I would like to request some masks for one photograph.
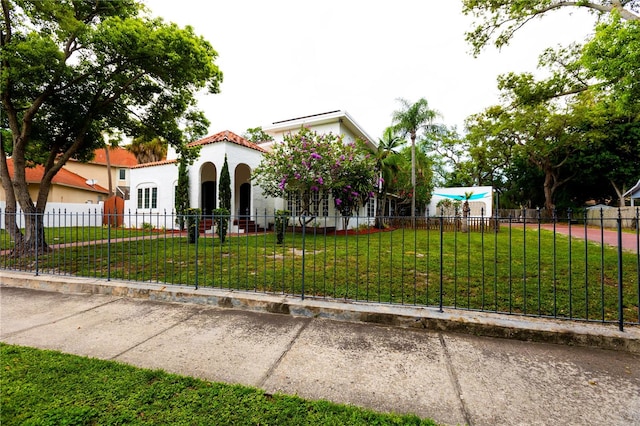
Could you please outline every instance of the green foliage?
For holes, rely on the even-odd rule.
[[[320,134],[303,127],[298,133],[285,135],[283,143],[274,144],[272,151],[264,155],[259,167],[254,170],[253,177],[267,196],[284,198],[287,194],[296,194],[302,199],[300,216],[308,216],[309,222],[313,220],[310,207],[312,194],[325,191],[333,192],[335,206],[348,216],[372,194],[377,173],[374,161],[360,143],[345,144],[341,138],[330,133]]]
[[[2,149],[11,156],[18,171],[12,181],[8,181],[6,173],[7,167],[4,156],[0,162],[3,186],[10,205],[18,201],[24,211],[44,211],[51,180],[70,157],[82,158],[104,143],[102,131],[106,129],[147,140],[159,137],[178,147],[185,144],[185,135],[201,133],[207,121],[196,108],[196,92],[206,88],[211,93],[218,93],[222,75],[214,62],[218,54],[208,42],[194,33],[191,27],[182,28],[144,15],[141,3],[131,0],[112,2],[17,0],[2,1],[3,17],[1,31],[3,35],[1,88],[3,127],[11,130],[11,144],[2,143]],[[41,164],[46,168],[35,208],[21,171],[29,163]]]
[[[197,208],[186,208],[185,211],[184,216],[188,233],[189,243],[194,244],[199,237],[199,222],[201,213],[201,209]]]
[[[253,128],[248,128],[245,133],[241,136],[252,142],[257,143],[266,142],[270,142],[274,140],[272,136],[262,130],[264,129],[260,126]]]
[[[506,45],[520,28],[534,18],[541,17],[561,8],[584,8],[598,15],[605,15],[615,10],[619,14],[626,20],[636,20],[640,18],[637,13],[640,1],[634,0],[619,2],[605,0],[593,1],[574,1],[570,2],[554,0],[463,0],[463,13],[475,17],[476,21],[472,30],[466,33],[466,40],[472,45],[475,56],[479,54],[483,47],[492,42],[497,48]]]
[[[218,189],[219,196],[219,202],[220,208],[225,209],[229,211],[231,210],[231,183],[228,163],[226,153],[223,166],[220,175],[219,190]]]
[[[187,167],[187,162],[180,158],[178,161],[178,179],[177,186],[175,190],[175,207],[177,215],[177,218],[180,230],[184,230],[185,224],[184,218],[186,214],[187,210],[190,206],[190,201],[189,188],[190,190],[189,177]]]
[[[225,242],[228,231],[228,229],[230,218],[230,211],[225,208],[219,208],[212,211],[213,219],[214,223],[216,227],[216,231],[220,239],[221,243]]]
[[[395,130],[405,136],[409,135],[411,143],[411,182],[412,190],[410,198],[411,200],[411,206],[410,215],[414,216],[416,212],[418,193],[421,189],[417,186],[416,165],[416,154],[415,149],[416,139],[420,132],[429,132],[438,127],[432,123],[439,114],[437,111],[430,108],[428,102],[425,98],[420,98],[417,102],[413,103],[401,98],[397,100],[403,105],[400,110],[394,111],[392,118]]]
[[[166,157],[168,144],[160,138],[155,138],[149,141],[139,137],[133,140],[129,145],[124,147],[135,156],[139,164],[154,162],[163,160]]]
[[[271,395],[257,389],[242,386],[208,382],[203,380],[170,374],[160,370],[141,369],[119,363],[0,343],[0,357],[2,361],[0,422],[4,425],[31,424],[53,425],[126,424],[200,424],[217,425],[240,424],[288,424],[423,425],[436,425],[430,420],[423,420],[411,415],[381,414],[360,408],[321,401],[309,401],[293,396],[279,394]]]
[[[277,244],[282,244],[284,240],[284,236],[286,231],[287,226],[288,226],[291,213],[289,210],[276,210],[274,219],[275,223],[274,225],[275,227],[276,238]]]
[[[595,36],[585,45],[581,59],[581,64],[590,71],[592,75],[602,83],[599,89],[611,93],[618,114],[635,116],[637,120],[640,112],[640,20],[623,21],[617,13],[610,22],[603,22],[597,26]]]

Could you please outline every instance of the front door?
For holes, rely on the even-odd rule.
[[[240,187],[240,204],[239,215],[250,215],[250,208],[251,186],[249,183],[243,183]]]
[[[212,181],[207,181],[202,183],[201,193],[202,197],[202,203],[201,207],[203,215],[211,215],[213,210],[216,208],[216,182]]]

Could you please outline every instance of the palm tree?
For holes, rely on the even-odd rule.
[[[133,140],[131,144],[124,148],[136,156],[137,162],[141,164],[159,161],[164,159],[166,157],[168,144],[159,138],[155,138],[151,140],[147,140],[143,137],[140,137]]]
[[[411,217],[415,218],[415,197],[416,193],[415,156],[415,141],[420,130],[427,130],[433,126],[433,120],[440,115],[438,112],[429,108],[428,102],[425,98],[421,98],[416,102],[412,104],[404,98],[397,99],[403,107],[393,113],[392,118],[395,129],[405,136],[409,135],[411,142],[411,173],[412,195]]]
[[[399,165],[396,159],[396,149],[403,145],[404,140],[398,136],[393,127],[389,127],[385,129],[382,137],[378,141],[377,149],[374,153],[376,162],[376,169],[379,175],[378,191],[376,211],[376,225],[378,228],[382,227],[380,217],[384,215],[384,210],[386,203],[388,186],[392,175],[399,170]]]

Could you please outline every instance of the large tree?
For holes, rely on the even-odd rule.
[[[415,145],[418,134],[423,131],[429,131],[433,129],[435,119],[439,114],[437,111],[430,108],[428,102],[425,98],[420,98],[416,103],[411,103],[405,99],[401,98],[397,100],[401,103],[401,109],[394,111],[392,118],[395,129],[402,134],[410,137],[411,145],[411,183],[412,187],[411,206],[411,217],[415,217],[416,199],[416,168]]]
[[[2,110],[2,139],[0,153],[0,177],[7,201],[6,212],[7,229],[16,243],[14,253],[25,253],[47,249],[40,215],[44,212],[53,177],[70,158],[86,159],[94,149],[104,144],[102,131],[119,131],[131,137],[144,136],[148,141],[159,135],[179,148],[185,145],[185,130],[196,134],[206,127],[206,119],[196,108],[195,92],[205,88],[211,93],[218,92],[222,75],[215,63],[217,53],[208,42],[194,33],[191,27],[182,28],[147,16],[141,4],[133,0],[111,1],[83,0],[66,1],[52,0],[0,0],[2,11],[0,37],[2,72],[0,81]],[[32,200],[27,187],[25,168],[42,164],[44,172],[36,199]],[[26,214],[24,234],[15,224],[17,202]],[[16,172],[10,177],[7,164],[9,156]]]

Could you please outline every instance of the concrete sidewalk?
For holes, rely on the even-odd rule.
[[[0,340],[6,343],[38,347],[132,364],[212,380],[258,387],[270,393],[278,392],[363,406],[380,411],[412,413],[446,424],[496,425],[529,424],[598,424],[621,425],[640,424],[640,373],[639,330],[634,326],[621,333],[611,326],[504,319],[513,323],[500,325],[499,316],[457,312],[443,313],[427,309],[367,305],[293,300],[282,297],[124,283],[112,283],[63,277],[38,277],[2,272],[0,276]],[[518,337],[557,341],[573,344],[602,342],[621,351],[475,336],[452,332],[457,324],[488,324]],[[566,328],[576,325],[572,340],[567,338]],[[384,326],[367,323],[373,321],[396,325]],[[517,330],[528,325],[529,334]],[[169,303],[159,299],[191,302]],[[479,326],[470,330],[489,330]]]

